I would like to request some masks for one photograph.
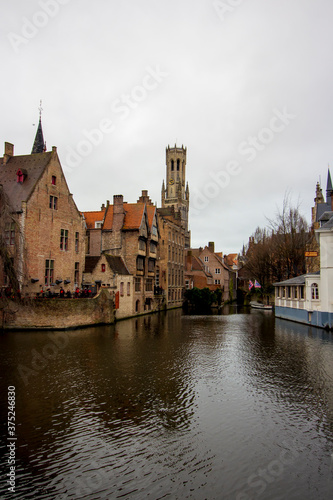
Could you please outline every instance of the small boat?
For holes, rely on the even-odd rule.
[[[252,302],[254,301],[250,302],[250,305],[252,308],[264,310],[272,310],[273,308],[273,306],[271,305],[267,305],[257,302]]]

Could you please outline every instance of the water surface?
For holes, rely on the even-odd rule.
[[[232,307],[219,316],[183,316],[180,310],[123,321],[111,326],[56,333],[34,332],[5,333],[0,337],[2,450],[0,497],[8,499],[161,499],[304,499],[332,499],[333,493],[333,334],[274,318],[271,312],[245,311]],[[8,492],[4,477],[8,470],[6,397],[9,384],[16,386],[16,494]]]

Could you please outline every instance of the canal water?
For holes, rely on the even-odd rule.
[[[271,312],[242,310],[231,306],[222,315],[202,316],[186,316],[179,310],[123,321],[112,326],[91,328],[68,332],[25,332],[5,333],[0,336],[1,388],[1,474],[0,495],[1,499],[94,499],[198,499],[218,500],[277,499],[327,500],[333,498],[333,333],[276,319]],[[7,397],[8,386],[15,386],[15,441],[8,440],[7,424],[8,416]],[[15,493],[9,491],[9,460],[15,456]]]

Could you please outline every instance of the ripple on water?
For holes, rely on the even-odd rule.
[[[257,476],[259,470],[267,470],[279,461],[284,451],[294,450],[294,457],[278,476],[271,475],[262,496],[271,499],[330,498],[331,458],[333,447],[333,344],[328,337],[309,335],[308,330],[280,327],[267,317],[259,314],[240,314],[204,317],[183,317],[177,310],[166,315],[124,321],[102,336],[99,329],[75,332],[57,359],[49,363],[42,379],[32,378],[27,387],[17,387],[19,424],[17,457],[19,482],[18,499],[102,499],[125,498],[134,500],[168,498],[214,499],[261,498],[249,478]],[[5,359],[5,378],[10,370],[15,371],[17,360],[29,366],[31,349],[23,335],[15,344],[17,351]],[[43,350],[45,337],[36,335],[33,340],[37,350]],[[7,492],[2,489],[0,495],[7,500]],[[0,349],[0,361],[7,352]]]

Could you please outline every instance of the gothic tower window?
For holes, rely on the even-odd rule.
[[[174,171],[174,161],[172,158],[171,163],[171,171]]]
[[[180,161],[181,160],[177,159],[177,171],[179,171],[180,167]]]

